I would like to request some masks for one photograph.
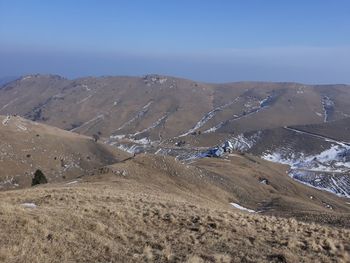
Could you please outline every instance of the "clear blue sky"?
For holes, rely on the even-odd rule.
[[[174,75],[198,80],[219,82],[249,80],[282,81],[294,81],[310,83],[350,83],[350,1],[346,0],[162,0],[55,0],[0,0],[0,76],[18,75],[32,73],[55,73],[70,77],[93,75],[140,75],[151,73]]]

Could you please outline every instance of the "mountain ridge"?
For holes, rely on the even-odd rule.
[[[210,84],[154,74],[141,77],[119,76],[89,77],[70,80],[57,75],[41,75],[37,74],[23,77],[6,85],[0,91],[0,114],[16,114],[29,119],[89,136],[98,136],[103,142],[130,153],[146,152],[170,155],[183,160],[190,160],[202,155],[198,153],[201,147],[210,148],[232,139],[235,144],[241,144],[240,140],[251,134],[262,134],[266,140],[257,144],[262,149],[252,152],[275,161],[291,163],[290,157],[284,154],[288,149],[294,153],[302,152],[307,156],[318,156],[335,151],[341,155],[347,154],[344,147],[334,148],[329,142],[319,142],[325,148],[315,147],[311,151],[298,141],[308,141],[294,132],[286,132],[283,127],[305,127],[310,130],[320,127],[329,138],[340,133],[342,127],[346,129],[350,113],[350,85],[307,85],[283,82],[241,82],[221,84]],[[338,171],[335,165],[343,167],[341,172],[346,172],[344,167],[350,166],[345,158],[337,158],[337,163],[325,158],[321,166]],[[271,140],[269,133],[275,130],[279,134],[284,134],[288,140]],[[350,194],[350,188],[339,187],[335,192]],[[334,188],[334,183],[326,179],[325,189]],[[316,164],[309,161],[307,165],[315,168]],[[278,145],[268,145],[267,141]],[[297,153],[294,158],[302,158]],[[341,184],[347,179],[342,177]]]
[[[90,77],[71,80],[52,75],[30,75],[6,85],[0,95],[4,98],[0,103],[0,114],[15,113],[31,119],[46,122],[57,127],[79,131],[79,126],[101,115],[113,122],[119,122],[119,126],[104,123],[106,131],[106,136],[114,135],[113,131],[119,128],[125,123],[133,118],[141,108],[149,103],[155,104],[150,106],[152,117],[145,123],[136,120],[135,124],[140,125],[140,130],[145,129],[153,122],[157,122],[156,115],[160,118],[167,112],[171,116],[165,117],[171,120],[174,114],[184,127],[180,130],[172,131],[170,136],[179,136],[194,127],[196,123],[207,113],[230,102],[227,98],[233,99],[238,97],[238,101],[230,105],[226,109],[217,109],[213,117],[209,119],[215,127],[215,119],[228,121],[223,123],[224,129],[232,130],[230,122],[242,122],[237,120],[230,121],[226,112],[230,110],[245,120],[244,114],[254,115],[254,110],[259,102],[271,96],[272,91],[287,92],[287,94],[274,94],[277,102],[287,96],[292,98],[284,99],[283,103],[289,102],[294,107],[292,99],[295,88],[301,94],[304,87],[309,92],[308,96],[319,96],[327,86],[323,86],[317,89],[313,86],[293,83],[253,82],[241,82],[218,84],[209,84],[159,75],[149,75],[142,77],[106,77],[96,78]],[[321,123],[320,116],[309,116],[303,121],[301,115],[296,110],[293,122],[283,124],[292,125],[314,123]],[[23,102],[7,89],[17,89],[17,93],[24,89],[33,94],[41,93],[41,98],[34,99],[29,98],[30,104],[27,97]],[[80,112],[78,116],[74,116],[62,123],[63,116],[57,116],[60,108],[68,106],[68,102],[72,111]],[[108,115],[113,109],[104,107],[106,103],[110,103],[118,109],[119,121]],[[312,102],[314,110],[319,114],[323,114],[320,96],[319,102]],[[181,114],[189,114],[188,105],[194,111],[198,108],[197,112],[192,112],[188,119],[175,113],[180,110]],[[86,127],[81,132],[90,134],[98,130],[92,127],[87,132]],[[97,106],[101,104],[101,111],[92,111],[89,107]],[[303,100],[297,97],[295,108],[301,106]],[[195,101],[183,99],[190,94],[196,97]],[[347,104],[345,99],[336,103],[345,108]],[[349,86],[339,85],[331,85],[335,89],[342,89]],[[261,123],[252,129],[265,128]],[[331,120],[341,118],[341,116],[330,116]],[[83,113],[87,109],[91,111],[87,114]],[[241,113],[238,107],[245,108]],[[121,103],[122,109],[118,107],[117,103]],[[123,101],[127,101],[128,105],[123,105]],[[158,109],[152,109],[157,103]],[[239,126],[248,127],[244,123]],[[26,81],[33,81],[28,83],[21,83]],[[70,99],[65,103],[63,99]],[[343,113],[332,112],[337,115]],[[309,109],[304,107],[306,113]],[[46,87],[39,88],[42,84]],[[131,94],[126,94],[127,89]],[[48,111],[46,117],[44,111]],[[99,122],[105,122],[99,118]],[[165,131],[171,131],[167,127]],[[101,96],[101,100],[96,99]],[[111,101],[114,96],[115,100]],[[210,129],[209,125],[206,129]]]

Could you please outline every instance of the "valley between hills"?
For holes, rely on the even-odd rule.
[[[307,85],[296,83],[241,82],[220,84],[204,83],[161,75],[149,75],[141,77],[90,77],[71,80],[55,75],[27,75],[7,83],[0,87],[0,218],[0,262],[350,262],[350,85]],[[33,184],[33,179],[38,170],[45,176],[45,183]]]

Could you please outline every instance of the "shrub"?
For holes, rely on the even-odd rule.
[[[92,137],[95,143],[96,142],[100,139],[100,136],[97,134],[93,134]]]
[[[44,184],[48,183],[46,176],[44,175],[42,171],[38,169],[38,170],[35,171],[34,176],[32,179],[32,186],[34,186],[40,184]]]

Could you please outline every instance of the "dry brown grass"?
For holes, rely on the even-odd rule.
[[[21,188],[30,186],[33,173],[38,169],[41,169],[50,182],[58,182],[65,179],[74,178],[85,174],[92,169],[113,163],[128,157],[128,154],[101,143],[95,143],[91,137],[84,136],[45,125],[29,121],[17,116],[12,116],[8,119],[4,116],[0,116],[0,190],[7,189]],[[1,123],[6,120],[5,124]]]
[[[206,113],[239,97],[239,101],[219,112],[200,129],[203,131],[223,121],[231,119],[233,115],[241,115],[244,111],[248,111],[273,92],[279,96],[270,107],[251,115],[227,124],[221,132],[229,133],[233,131],[237,133],[283,126],[288,125],[299,125],[323,122],[323,116],[318,116],[315,112],[323,113],[321,99],[326,93],[335,103],[336,109],[331,119],[340,119],[349,113],[350,94],[348,86],[309,86],[293,83],[269,83],[247,82],[220,84],[201,83],[177,78],[159,76],[166,82],[160,83],[137,77],[106,77],[69,80],[53,76],[37,75],[29,79],[16,81],[11,83],[0,90],[0,113],[4,115],[9,114],[17,114],[38,120],[57,127],[68,129],[79,126],[76,131],[84,134],[91,135],[100,131],[104,137],[109,137],[116,130],[133,118],[144,106],[153,101],[147,113],[119,131],[122,134],[134,133],[150,126],[167,112],[169,115],[164,125],[160,125],[143,136],[149,136],[153,140],[159,139],[159,132],[165,138],[170,139],[191,129]],[[217,138],[211,137],[213,144],[217,143]],[[41,114],[34,116],[40,108]],[[99,118],[100,113],[105,116]]]
[[[242,213],[229,207],[218,206],[212,202],[199,202],[189,194],[180,195],[163,191],[150,186],[146,187],[136,181],[115,176],[112,183],[85,183],[70,185],[55,185],[30,189],[4,192],[0,193],[1,202],[0,207],[0,262],[7,262],[220,262],[349,262],[350,242],[350,231],[336,228],[299,222],[294,219],[287,219]],[[31,209],[20,205],[25,202],[34,202],[38,207]]]

